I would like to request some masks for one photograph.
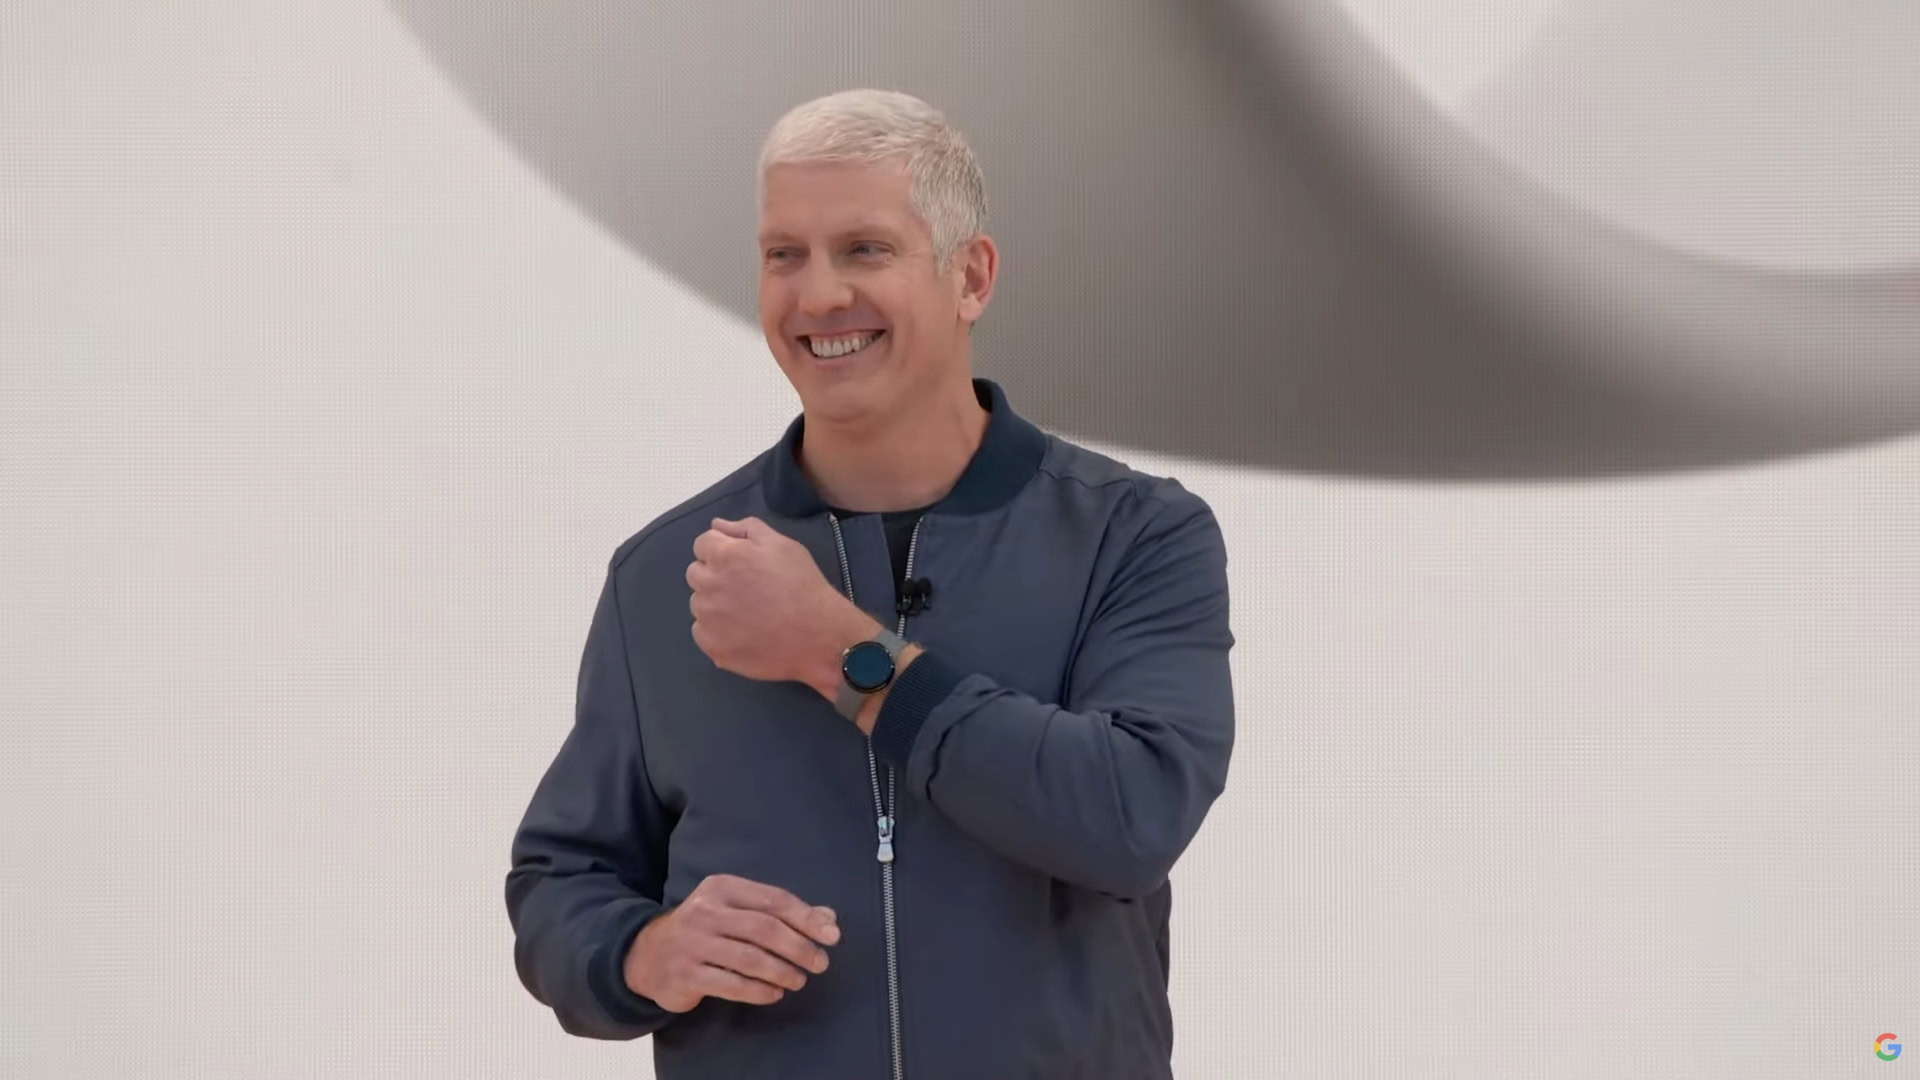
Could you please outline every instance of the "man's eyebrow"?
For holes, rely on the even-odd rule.
[[[875,221],[861,223],[841,233],[840,238],[845,239],[857,236],[872,236],[892,240],[897,239],[900,235],[898,230],[885,223]]]
[[[889,225],[876,221],[860,223],[836,231],[833,235],[834,240],[843,241],[859,237],[872,237],[899,243],[902,234],[899,230]],[[799,238],[785,230],[773,229],[763,231],[758,234],[759,243],[763,246],[778,243],[796,243]]]

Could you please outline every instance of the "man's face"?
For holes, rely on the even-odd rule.
[[[930,231],[911,206],[909,176],[902,165],[780,164],[767,171],[759,237],[759,311],[768,345],[810,413],[853,421],[901,405],[945,380],[966,363],[967,322],[978,315],[986,297],[969,265],[981,260],[963,250],[946,272],[936,273]]]

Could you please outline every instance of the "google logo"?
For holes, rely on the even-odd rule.
[[[1875,1041],[1875,1050],[1876,1056],[1883,1060],[1891,1061],[1897,1058],[1901,1051],[1901,1045],[1893,1041],[1897,1036],[1889,1033],[1880,1035]]]

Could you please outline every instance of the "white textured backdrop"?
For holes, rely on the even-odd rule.
[[[770,443],[798,406],[753,328],[696,296],[595,227],[495,138],[379,3],[13,3],[0,18],[0,949],[0,1076],[29,1078],[477,1078],[648,1075],[646,1048],[568,1038],[516,983],[501,890],[511,829],[571,718],[575,665],[606,556],[634,529]],[[1870,1054],[1881,1031],[1920,1044],[1920,733],[1920,444],[1912,441],[1672,478],[1482,487],[1308,479],[1100,447],[1199,490],[1219,511],[1232,556],[1241,737],[1229,793],[1175,877],[1177,1061],[1182,1077],[1796,1077],[1898,1074]]]

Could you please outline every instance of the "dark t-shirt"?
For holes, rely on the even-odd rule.
[[[897,601],[901,591],[901,586],[907,575],[907,564],[909,549],[914,527],[925,508],[909,510],[885,512],[882,516],[894,572],[893,576]],[[843,519],[861,515],[835,508],[833,513]]]

